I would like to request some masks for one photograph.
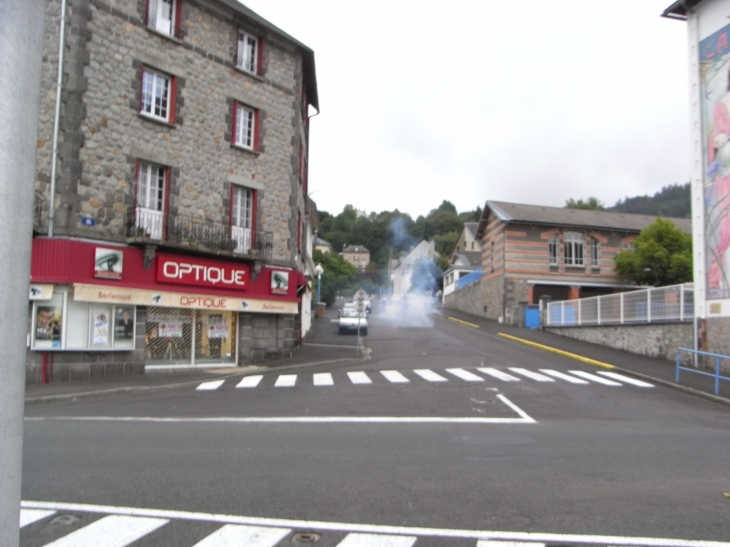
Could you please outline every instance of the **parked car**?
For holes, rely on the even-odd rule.
[[[357,333],[359,327],[360,335],[367,335],[368,328],[366,314],[364,313],[359,313],[355,310],[343,309],[338,322],[338,333],[342,334],[350,332]]]

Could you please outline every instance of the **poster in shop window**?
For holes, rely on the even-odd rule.
[[[94,314],[93,335],[93,345],[108,345],[109,341],[109,315],[105,312],[99,312]]]
[[[283,271],[273,271],[271,274],[271,294],[280,294],[284,295],[288,293],[289,285],[289,272]]]
[[[183,324],[180,322],[167,322],[165,323],[159,323],[158,334],[160,337],[175,338],[179,338],[183,336]]]
[[[115,340],[128,340],[134,338],[134,308],[131,306],[117,306],[115,312],[115,323],[114,334]]]
[[[228,338],[228,325],[224,323],[220,324],[210,324],[208,328],[208,338],[219,338],[223,339]]]
[[[52,347],[60,347],[61,324],[62,310],[61,306],[38,306],[36,310],[35,340],[52,342]]]

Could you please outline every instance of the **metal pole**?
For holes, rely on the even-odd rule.
[[[317,303],[321,302],[321,274],[322,273],[318,274],[318,284],[317,299]]]
[[[51,167],[51,173],[49,205],[48,226],[47,233],[48,237],[53,237],[54,224],[55,220],[55,192],[57,173],[58,139],[58,135],[60,123],[60,110],[62,95],[63,62],[65,49],[65,26],[66,0],[62,0],[59,24],[60,26],[58,68],[57,73],[56,96],[54,119],[54,126],[52,144]]]
[[[33,205],[43,37],[46,0],[1,0],[0,5],[0,125],[0,254],[3,258],[3,281],[0,285],[0,385],[0,518],[0,545],[11,547],[19,545],[19,519],[21,487],[25,370],[27,321],[17,319],[27,317],[33,218]]]

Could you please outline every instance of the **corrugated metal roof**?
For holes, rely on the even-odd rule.
[[[365,253],[370,252],[365,246],[359,245],[349,245],[343,249],[343,252],[356,252]]]
[[[644,228],[657,220],[658,216],[590,210],[572,209],[491,201],[487,201],[485,207],[485,213],[488,208],[496,217],[505,222],[571,227],[605,229],[630,232],[639,232]],[[680,229],[687,233],[691,233],[691,219],[666,218],[671,221]],[[485,219],[484,214],[478,231],[483,231]]]

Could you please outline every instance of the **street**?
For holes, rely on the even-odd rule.
[[[22,546],[82,545],[85,537],[120,535],[113,545],[143,547],[155,545],[265,545],[304,544],[356,546],[375,545],[493,545],[489,541],[522,541],[530,544],[675,545],[701,545],[730,541],[730,500],[722,496],[729,490],[730,407],[508,341],[496,335],[501,325],[490,323],[477,328],[447,318],[447,310],[434,310],[431,326],[401,327],[376,306],[364,341],[373,359],[228,377],[170,389],[109,395],[26,406],[23,490],[25,524],[20,531]],[[355,346],[357,336],[337,334],[337,325],[324,318],[317,321],[317,344]]]

